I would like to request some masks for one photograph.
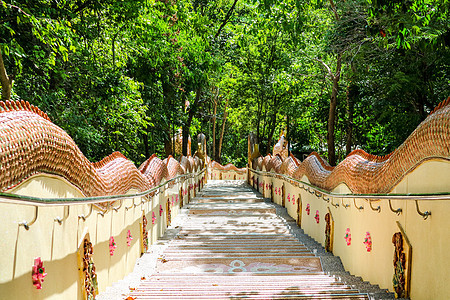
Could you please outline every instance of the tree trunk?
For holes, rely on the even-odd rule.
[[[276,95],[274,96],[274,100],[272,108],[273,113],[271,117],[270,126],[269,124],[270,128],[268,138],[266,153],[268,154],[271,153],[271,145],[276,125],[276,112],[278,109],[278,99]]]
[[[218,161],[220,164],[221,162],[221,152],[225,127],[227,115],[227,107],[229,99],[228,98],[225,104],[224,113],[223,117],[222,128],[219,142],[218,149],[218,160],[215,161]]]
[[[148,131],[146,131],[146,132],[142,134],[143,142],[144,146],[145,158],[149,158],[150,156],[149,146],[148,139]]]
[[[188,118],[182,129],[182,152],[184,156],[188,156],[188,143],[190,131],[190,126],[192,122],[193,118],[195,114],[200,101],[201,93],[201,88],[199,87],[196,92],[196,97],[194,103],[191,103],[193,104],[189,106],[188,114]]]
[[[258,102],[257,115],[257,119],[256,117],[257,123],[256,141],[257,144],[259,144],[262,139],[261,140],[260,131],[260,125],[262,113],[264,98],[262,94],[261,95],[260,102]]]
[[[336,70],[334,75],[330,74],[332,82],[332,92],[330,102],[329,115],[328,119],[327,134],[328,158],[330,165],[335,166],[336,164],[335,141],[335,121],[336,115],[337,99],[339,84],[341,69],[342,53],[339,53],[337,59],[336,66]],[[336,20],[339,21],[340,18],[333,0],[329,0],[331,7],[331,9],[334,14]]]
[[[291,116],[287,115],[286,133],[287,145],[288,152],[288,156],[290,156],[290,117]]]
[[[354,102],[353,100],[355,91],[355,87],[350,83],[347,93],[347,118],[346,139],[346,156],[347,156],[351,153],[352,149],[351,150],[352,145],[353,119],[354,106]]]
[[[213,123],[212,141],[213,150],[212,151],[213,160],[215,160],[217,159],[216,154],[216,118],[218,102],[217,96],[216,99],[214,101],[214,106]]]
[[[0,49],[0,82],[2,89],[2,95],[1,100],[6,101],[6,100],[10,100],[11,96],[12,82],[13,81],[12,76],[10,78],[7,74],[2,55],[1,48]]]
[[[266,153],[267,155],[271,153],[271,145],[275,129],[276,116],[276,112],[274,112],[274,114],[272,116],[271,124],[268,138],[267,149]]]
[[[337,60],[336,72],[332,79],[332,91],[330,101],[329,115],[328,119],[327,136],[328,158],[330,165],[334,166],[336,165],[335,142],[335,133],[334,135],[335,127],[336,110],[337,104],[337,99],[339,84],[341,68],[341,54],[339,54]]]
[[[188,141],[190,133],[190,130],[189,130],[191,122],[189,119],[184,126],[182,128],[182,155],[184,156],[188,156]]]
[[[335,166],[336,164],[335,145],[335,137],[334,133],[337,102],[337,89],[336,85],[339,83],[335,80],[333,80],[333,89],[330,101],[329,113],[327,131],[327,136],[328,156],[328,160],[330,164],[330,165]]]
[[[172,140],[169,134],[169,138],[164,140],[164,144],[165,156],[167,157],[172,154]],[[169,131],[170,133],[170,130]]]

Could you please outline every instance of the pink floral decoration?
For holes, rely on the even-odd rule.
[[[117,247],[113,236],[111,236],[109,242],[109,248],[110,254],[112,257],[116,248]]]
[[[295,204],[295,195],[293,195],[292,198],[292,203]]]
[[[152,212],[152,224],[154,225],[156,220],[156,216],[154,212]]]
[[[307,215],[310,215],[310,206],[311,205],[307,204],[306,209],[305,209],[307,213]]]
[[[130,229],[129,231],[128,229],[127,236],[127,246],[131,246],[131,240],[133,239],[131,233]]]
[[[159,215],[162,216],[163,210],[163,208],[161,204],[159,210]]]
[[[348,229],[347,227],[346,232],[345,237],[344,237],[346,241],[347,245],[347,246],[351,245],[351,235],[349,227]]]
[[[47,274],[46,272],[45,274],[45,268],[43,267],[43,263],[40,257],[36,257],[34,261],[34,265],[32,267],[32,278],[33,284],[36,288],[37,289],[42,289],[42,283]]]
[[[369,232],[366,232],[366,236],[363,243],[365,244],[367,252],[371,252],[372,248],[372,241],[371,236]]]
[[[320,211],[316,210],[315,219],[316,219],[316,223],[319,223],[320,218],[319,217],[319,212]]]
[[[174,204],[174,196],[172,196],[171,201],[172,207]]]
[[[179,197],[177,193],[175,200],[177,204],[179,200]]]
[[[288,202],[290,202],[290,194],[289,192],[287,198]]]

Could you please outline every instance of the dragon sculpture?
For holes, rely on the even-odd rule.
[[[172,157],[161,160],[154,154],[138,168],[120,152],[115,152],[98,162],[92,163],[86,158],[69,135],[62,129],[53,123],[48,116],[36,107],[24,101],[0,101],[0,191],[7,192],[34,175],[43,174],[51,174],[62,177],[75,186],[86,196],[100,196],[124,194],[133,189],[140,191],[144,191],[158,185],[161,181],[170,179],[179,174],[183,174],[193,169],[197,170],[200,165],[200,160],[190,157],[182,159],[184,166]]]
[[[283,160],[279,154],[272,156],[252,158],[252,167],[255,169],[284,174],[299,180],[306,175],[310,183],[327,191],[331,191],[344,182],[354,194],[388,193],[410,172],[423,162],[432,159],[441,159],[450,160],[450,98],[440,103],[429,115],[396,150],[385,156],[376,156],[359,149],[353,151],[340,163],[335,167],[330,166],[318,153],[312,152],[302,163],[292,155]]]

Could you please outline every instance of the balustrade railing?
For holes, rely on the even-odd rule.
[[[7,193],[0,193],[0,208],[3,220],[1,227],[4,244],[0,261],[2,268],[0,279],[0,299],[14,298],[31,299],[52,299],[57,295],[66,299],[93,299],[97,294],[132,271],[136,261],[143,252],[162,235],[181,207],[188,202],[203,185],[207,169],[205,168],[196,172],[181,174],[145,191],[119,195],[72,198],[43,198]],[[40,273],[31,273],[33,260],[38,261]],[[33,214],[27,207],[33,208]]]
[[[416,193],[378,193],[356,194],[344,189],[344,193],[339,187],[332,191],[325,190],[306,181],[272,171],[249,169],[248,183],[272,201],[285,207],[290,215],[295,218],[304,231],[327,249],[340,257],[346,269],[355,275],[361,276],[365,280],[396,292],[398,296],[423,298],[432,285],[434,290],[433,297],[446,298],[449,294],[447,290],[439,289],[442,279],[449,275],[449,270],[442,267],[440,262],[450,260],[450,254],[441,250],[450,245],[450,237],[448,233],[448,216],[450,212],[450,192]],[[411,180],[405,179],[400,183],[407,186],[418,180],[413,173]],[[423,283],[424,278],[432,278],[425,289]],[[441,164],[449,164],[444,159]],[[395,251],[395,258],[393,263],[392,256]],[[441,177],[443,185],[446,179]]]

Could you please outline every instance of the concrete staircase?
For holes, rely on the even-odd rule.
[[[158,260],[156,266],[156,272],[141,282],[129,295],[133,299],[311,299],[369,299],[368,295],[348,286],[331,276],[324,273],[320,259],[294,237],[282,219],[277,216],[275,206],[265,202],[263,198],[249,187],[237,181],[209,183],[188,206],[188,215]]]

